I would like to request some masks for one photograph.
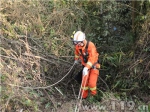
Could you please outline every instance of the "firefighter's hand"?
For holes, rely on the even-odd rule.
[[[83,69],[83,76],[88,75],[88,69],[89,68],[85,67]]]
[[[79,62],[80,61],[76,60],[75,59],[74,64],[78,64]]]

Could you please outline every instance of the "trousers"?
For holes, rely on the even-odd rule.
[[[97,69],[90,69],[89,72],[90,73],[84,76],[82,76],[81,90],[81,94],[82,98],[87,98],[89,90],[90,90],[91,95],[96,95],[97,93],[97,89],[96,91],[97,87],[96,87],[99,74],[99,70]]]

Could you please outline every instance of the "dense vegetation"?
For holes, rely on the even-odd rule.
[[[87,0],[83,1],[77,0],[46,0],[42,1],[26,0],[1,0],[0,14],[1,16],[0,20],[1,28],[0,35],[1,41],[0,48],[1,52],[0,56],[1,64],[0,62],[1,74],[0,72],[1,84],[0,88],[1,96],[1,102],[0,111],[5,112],[23,111],[26,112],[49,112],[53,110],[67,112],[69,107],[70,101],[74,101],[76,96],[78,93],[80,85],[72,78],[80,68],[76,67],[70,74],[57,84],[53,86],[46,87],[58,81],[66,74],[67,74],[74,61],[74,47],[70,39],[74,31],[81,30],[85,33],[88,40],[92,41],[96,44],[100,57],[101,65],[100,76],[98,82],[98,87],[99,97],[102,98],[101,103],[109,102],[110,100],[123,101],[134,101],[137,105],[141,104],[150,106],[150,2],[146,0],[140,1],[129,1],[125,0],[119,1],[97,1]]]

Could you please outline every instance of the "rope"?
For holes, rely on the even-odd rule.
[[[75,62],[70,68],[67,74],[58,81],[55,83],[48,86],[42,87],[28,87],[20,86],[12,84],[8,84],[8,85],[22,88],[29,89],[46,89],[51,87],[57,84],[63,80],[66,76],[68,76],[71,71],[75,65]]]
[[[76,103],[75,112],[79,112],[79,109],[82,102],[82,98],[84,91],[81,91],[82,85],[83,81],[82,79],[82,81],[79,92],[78,97],[79,100],[80,98],[79,103],[79,108]],[[85,88],[85,86],[86,85],[88,76],[87,76],[85,81],[85,85],[84,83],[83,86],[84,84],[83,88]],[[83,77],[84,77],[84,76],[83,75]]]

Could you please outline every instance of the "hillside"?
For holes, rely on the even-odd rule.
[[[87,40],[91,41],[95,44],[100,55],[99,57],[101,65],[100,74],[97,85],[98,93],[97,99],[93,100],[89,99],[83,100],[80,112],[97,112],[101,111],[105,112],[112,111],[119,112],[123,111],[146,112],[150,112],[150,1],[145,0],[141,1],[129,1],[125,0],[119,1],[97,1],[87,0],[83,1],[77,0],[40,0],[36,1],[32,0],[1,0],[0,9],[0,28],[1,26],[0,35],[0,72],[0,93],[1,101],[0,111],[3,112],[74,112],[76,105],[80,103],[77,99],[80,86],[74,79],[75,76],[81,68],[80,64],[74,66],[74,46],[71,39],[74,31],[80,30],[85,32]],[[93,106],[97,106],[95,110],[92,110]],[[103,109],[100,105],[105,107],[108,109]],[[89,106],[87,108],[83,106]]]

